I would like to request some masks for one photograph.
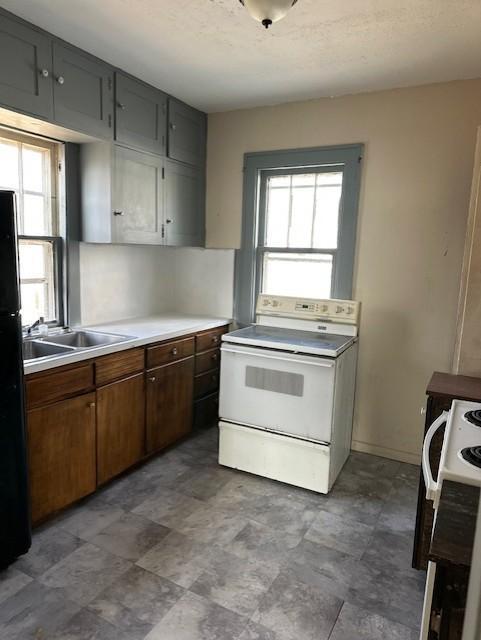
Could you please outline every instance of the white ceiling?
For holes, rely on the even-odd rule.
[[[267,31],[251,19],[238,0],[55,0],[0,0],[3,7],[148,82],[206,111],[216,111],[465,78],[481,77],[481,0],[299,0],[285,19]]]

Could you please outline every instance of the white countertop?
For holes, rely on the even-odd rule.
[[[230,323],[231,319],[173,313],[165,313],[154,316],[128,319],[104,324],[85,327],[75,327],[75,329],[86,329],[115,334],[131,336],[131,339],[119,343],[75,351],[29,361],[24,364],[24,370],[26,375],[53,368],[70,364],[124,350],[170,339],[218,327]]]

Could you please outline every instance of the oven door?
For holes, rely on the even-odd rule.
[[[309,356],[254,347],[246,347],[224,343],[222,347],[219,413],[221,419],[239,424],[248,425],[315,441],[329,443],[331,439],[331,430],[336,369],[336,360],[314,356]]]

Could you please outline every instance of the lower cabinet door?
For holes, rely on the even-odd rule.
[[[192,430],[193,404],[194,358],[190,357],[152,370],[147,372],[147,448],[148,452],[153,452],[169,445],[188,433]]]
[[[32,521],[36,523],[50,514],[93,492],[96,487],[96,440],[95,393],[89,393],[68,400],[31,410],[27,413],[28,435],[28,448],[30,483],[32,510]]]
[[[97,389],[97,476],[98,484],[102,484],[131,466],[137,462],[143,457],[145,449],[145,411],[144,374],[141,373]]]

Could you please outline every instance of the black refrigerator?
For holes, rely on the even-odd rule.
[[[16,557],[27,552],[31,543],[30,509],[29,502],[26,442],[26,431],[22,348],[22,329],[20,305],[15,195],[12,191],[0,191],[0,569],[9,565]]]

